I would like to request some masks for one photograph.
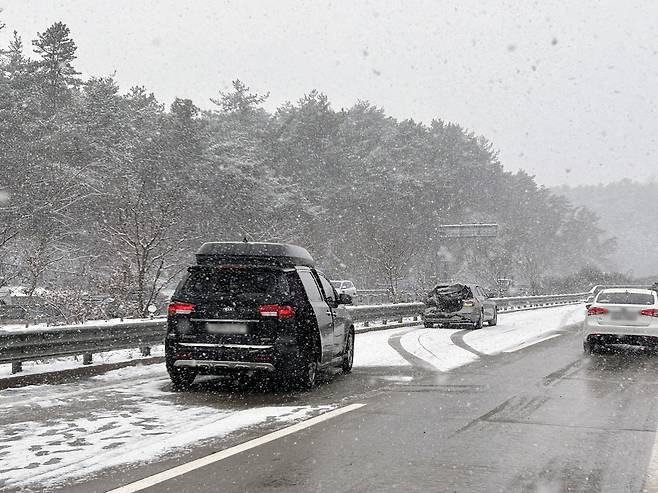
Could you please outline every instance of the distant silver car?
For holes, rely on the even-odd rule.
[[[331,280],[330,282],[338,294],[347,294],[351,296],[356,296],[357,292],[356,288],[352,282],[347,280]]]
[[[475,329],[481,328],[486,321],[491,326],[497,325],[497,305],[485,292],[480,286],[468,284],[441,284],[434,287],[428,294],[424,301],[426,306],[422,316],[425,327],[432,327],[436,325],[468,325]]]
[[[587,314],[583,327],[583,345],[585,353],[592,354],[610,344],[626,344],[648,346],[658,346],[658,294],[654,290],[635,288],[608,288],[599,292],[593,302],[587,304]]]

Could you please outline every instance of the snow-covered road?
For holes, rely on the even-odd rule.
[[[427,329],[420,327],[411,330],[406,328],[360,334],[357,338],[357,351],[355,355],[355,366],[404,366],[412,364],[390,344],[390,339],[398,337],[405,351],[426,362],[438,371],[446,371],[470,363],[478,358],[478,354],[490,355],[517,350],[559,335],[555,332],[562,327],[582,322],[584,318],[584,309],[582,305],[568,305],[546,309],[505,313],[500,314],[498,326],[486,328],[476,331],[437,328]],[[455,343],[456,336],[462,339],[465,346],[470,346],[470,350],[461,347]]]
[[[447,371],[485,357],[525,347],[559,334],[559,330],[582,320],[585,312],[581,304],[500,315],[498,326],[475,331],[446,329],[404,328],[359,334],[356,343],[355,369],[353,374],[337,378],[313,392],[289,394],[248,390],[243,392],[201,388],[189,393],[172,392],[163,365],[134,366],[108,372],[103,375],[57,385],[41,385],[0,391],[0,489],[28,487],[40,489],[62,485],[69,481],[93,475],[108,467],[152,461],[158,457],[188,453],[191,447],[201,441],[216,440],[222,442],[240,433],[256,433],[262,429],[278,428],[337,407],[341,402],[372,391],[373,373],[384,383],[395,378],[399,385],[412,379],[401,375],[420,360],[425,362],[424,371]]]
[[[266,406],[243,410],[227,409],[223,410],[213,406],[184,406],[171,401],[171,393],[161,389],[166,378],[161,366],[153,366],[130,369],[138,372],[141,379],[132,378],[119,386],[126,369],[110,372],[103,377],[95,377],[91,388],[78,390],[76,385],[55,385],[52,394],[47,386],[20,390],[26,397],[36,392],[44,396],[39,399],[27,398],[8,409],[6,401],[12,400],[11,392],[5,391],[2,396],[3,407],[0,415],[5,423],[0,428],[0,486],[15,486],[27,484],[38,484],[42,487],[57,485],[61,480],[93,474],[105,468],[127,463],[140,463],[209,438],[224,436],[235,431],[267,422],[286,423],[303,419],[310,415],[329,410],[334,406]],[[44,420],[37,421],[7,416],[15,413],[29,403],[29,405],[44,409]],[[105,398],[112,394],[113,403],[105,407]]]

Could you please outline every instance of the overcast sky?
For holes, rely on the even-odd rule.
[[[351,106],[357,99],[368,100],[400,119],[411,118],[425,122],[435,118],[455,122],[489,138],[499,150],[503,165],[510,170],[525,169],[546,186],[608,182],[626,177],[641,181],[655,181],[658,126],[658,1],[632,2],[579,0],[567,1],[364,1],[310,2],[288,1],[212,1],[68,0],[56,1],[0,0],[0,18],[7,26],[0,39],[5,46],[14,28],[23,36],[27,52],[31,50],[30,40],[56,21],[66,22],[78,47],[77,67],[85,76],[114,74],[124,91],[134,84],[144,85],[163,102],[170,103],[175,96],[190,98],[201,108],[210,108],[209,98],[228,88],[235,77],[244,80],[254,91],[271,93],[266,107],[271,110],[286,100],[294,101],[314,88],[327,94],[335,109]]]

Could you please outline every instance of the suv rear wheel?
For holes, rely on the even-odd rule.
[[[180,390],[184,390],[189,389],[198,374],[194,371],[187,369],[181,369],[171,368],[169,372],[170,379],[175,389]]]
[[[307,350],[300,353],[300,360],[294,371],[294,381],[297,386],[303,389],[311,389],[315,386],[317,378],[318,366],[316,359],[311,351]]]

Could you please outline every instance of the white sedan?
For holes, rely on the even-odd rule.
[[[352,282],[347,280],[331,280],[330,282],[335,289],[338,294],[347,294],[351,296],[356,296],[357,292],[356,288]]]
[[[649,289],[627,288],[609,288],[601,291],[592,303],[587,305],[587,314],[584,324],[584,351],[589,354],[595,353],[607,344],[658,345],[658,292]]]

